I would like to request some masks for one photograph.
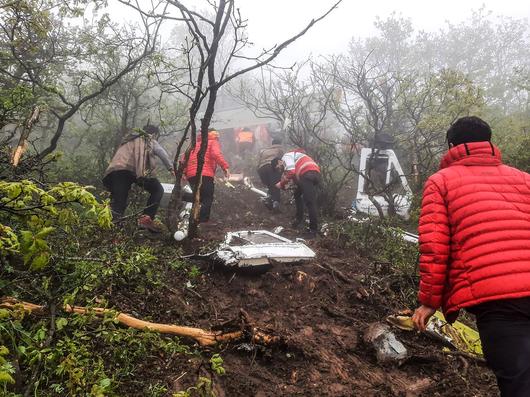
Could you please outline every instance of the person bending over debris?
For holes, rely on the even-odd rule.
[[[318,230],[317,191],[321,181],[320,168],[312,158],[300,150],[295,150],[284,154],[281,158],[276,158],[271,161],[272,167],[282,173],[281,181],[276,184],[276,188],[285,189],[289,182],[293,180],[296,184],[296,188],[294,195],[296,206],[296,217],[292,227],[298,227],[304,223],[304,203],[308,210],[309,222],[309,230],[305,237],[312,238],[317,236]]]
[[[199,222],[202,223],[208,222],[210,218],[210,214],[214,196],[214,177],[216,172],[217,166],[220,166],[224,173],[226,178],[230,177],[229,169],[229,165],[222,154],[220,144],[218,139],[219,133],[212,128],[208,133],[207,149],[206,150],[202,172],[202,180],[200,194],[200,201],[201,205],[199,217]],[[185,170],[185,175],[194,193],[198,185],[197,170],[197,158],[201,143],[201,138],[199,134],[195,147],[190,154],[189,160]],[[183,193],[183,201],[193,202],[193,194]],[[180,161],[184,162],[184,155]]]
[[[266,204],[268,208],[276,211],[280,211],[280,189],[276,185],[281,179],[281,173],[271,165],[271,161],[275,158],[280,158],[283,156],[284,152],[280,139],[273,139],[270,147],[265,148],[260,151],[258,161],[258,167],[257,172],[262,182],[268,189],[268,196]]]
[[[419,225],[420,257],[420,277],[419,300],[421,306],[414,312],[413,319],[416,328],[423,331],[436,309],[441,306],[448,322],[454,322],[460,309],[464,308],[475,315],[484,355],[490,368],[495,372],[502,397],[530,396],[530,175],[502,163],[500,150],[490,142],[492,133],[489,125],[478,117],[463,117],[455,122],[447,132],[449,150],[442,159],[440,170],[429,178],[425,184]]]
[[[155,156],[160,158],[168,171],[174,173],[172,163],[167,153],[156,140],[159,130],[157,126],[147,124],[141,131],[132,131],[124,137],[117,151],[114,155],[105,173],[102,181],[104,185],[111,193],[111,208],[114,221],[118,221],[123,217],[127,204],[128,194],[132,184],[135,183],[150,193],[146,206],[138,220],[138,227],[154,232],[161,232],[160,227],[153,221],[163,195],[163,187],[154,174],[155,166]]]

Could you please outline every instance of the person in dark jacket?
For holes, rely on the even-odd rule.
[[[226,178],[230,178],[229,165],[222,153],[219,141],[219,134],[215,129],[211,129],[208,133],[207,149],[206,150],[202,172],[202,178],[200,194],[200,198],[201,206],[199,216],[199,222],[204,223],[210,221],[210,214],[214,196],[214,189],[215,185],[214,180],[215,174],[218,166],[221,168]],[[200,134],[194,148],[191,153],[185,171],[185,175],[194,193],[198,183],[197,171],[198,161],[198,153],[200,149],[201,141]],[[193,195],[184,193],[183,200],[189,202],[193,201]],[[184,162],[184,154],[181,161]]]
[[[133,131],[125,136],[113,157],[103,177],[103,184],[111,192],[111,208],[114,220],[118,221],[123,217],[127,204],[128,193],[134,182],[150,194],[147,204],[138,220],[138,227],[155,232],[161,232],[160,228],[154,221],[163,193],[163,187],[155,175],[155,157],[160,158],[166,168],[173,173],[173,165],[167,153],[156,140],[159,130],[157,126],[147,124],[140,132]]]
[[[262,149],[259,154],[257,172],[262,182],[268,189],[269,196],[266,204],[268,208],[276,211],[280,211],[280,189],[275,185],[281,180],[281,172],[270,164],[274,158],[281,158],[284,153],[281,140],[276,138],[272,140],[272,146]]]
[[[475,314],[485,359],[496,376],[502,397],[530,396],[530,175],[502,163],[500,150],[490,142],[492,133],[489,125],[478,117],[463,117],[455,122],[447,132],[449,150],[442,159],[440,170],[428,179],[424,188],[419,228],[420,254],[420,271],[419,306],[412,317],[417,329],[424,331],[430,318],[440,306],[448,322],[454,322],[461,308]]]

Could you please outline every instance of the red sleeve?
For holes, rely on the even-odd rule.
[[[282,175],[280,182],[280,186],[283,190],[284,189],[291,179],[292,180],[295,176],[295,171],[293,170],[288,170],[290,171],[285,171]]]
[[[447,277],[448,267],[448,262],[450,251],[450,233],[448,211],[442,194],[439,187],[432,176],[426,183],[424,188],[421,211],[419,222],[419,238],[420,260],[419,266],[420,274],[420,285],[418,297],[421,304],[436,309],[440,307],[442,303],[442,298]]]
[[[213,140],[208,143],[211,144],[211,151],[212,159],[214,160],[215,164],[217,164],[221,167],[223,171],[227,170],[229,168],[229,164],[228,163],[225,159],[221,151],[220,145],[218,141],[217,140]]]

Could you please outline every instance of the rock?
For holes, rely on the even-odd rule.
[[[375,349],[378,362],[383,363],[395,363],[400,364],[409,356],[406,347],[400,342],[387,324],[377,322],[369,325],[365,331],[363,340],[367,343],[372,345]]]

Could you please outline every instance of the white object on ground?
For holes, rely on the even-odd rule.
[[[268,266],[273,261],[283,263],[289,263],[298,262],[311,259],[316,256],[315,252],[306,245],[300,242],[294,242],[276,234],[265,230],[258,230],[254,231],[244,231],[230,232],[225,235],[225,240],[219,247],[214,256],[226,266],[241,269],[252,269],[253,267]]]
[[[415,234],[405,231],[399,228],[390,228],[393,232],[404,240],[404,241],[409,242],[415,244],[419,243],[419,236]],[[363,223],[368,221],[369,219],[367,218],[359,219],[354,216],[356,215],[351,215],[348,217],[348,221],[349,220],[356,223]]]
[[[185,238],[187,234],[180,230],[177,230],[174,234],[174,239],[177,241],[181,241]]]
[[[174,184],[165,183],[161,183],[161,184],[163,188],[163,195],[160,204],[161,207],[166,207],[169,203],[170,198],[174,187]]]
[[[378,215],[377,209],[365,191],[365,185],[366,181],[364,176],[367,172],[367,163],[370,158],[376,158],[380,160],[386,160],[387,162],[385,177],[385,182],[387,186],[392,182],[390,178],[394,169],[400,179],[401,185],[406,194],[393,194],[396,213],[401,216],[408,219],[411,205],[412,191],[409,186],[400,164],[394,151],[389,149],[384,150],[382,149],[362,148],[360,156],[359,173],[356,199],[352,202],[352,208],[356,211],[370,215]],[[384,215],[387,216],[389,204],[383,195],[374,195],[372,198],[378,203],[382,210]]]
[[[381,363],[387,363],[392,362],[401,363],[407,358],[408,354],[406,347],[398,340],[387,324],[377,322],[369,325],[364,334],[364,341],[372,345],[376,352],[377,361]]]
[[[245,177],[243,180],[245,186],[255,193],[263,197],[268,197],[268,194],[265,192],[259,189],[255,188],[253,184],[250,179],[251,178]]]
[[[274,234],[278,234],[282,232],[284,229],[284,227],[283,226],[279,226],[275,228],[274,227],[273,232]]]
[[[233,182],[240,182],[244,180],[244,174],[242,173],[239,173],[235,174],[231,174],[229,178],[228,177],[228,181]]]
[[[173,236],[176,241],[181,241],[188,236],[189,218],[191,213],[192,203],[187,201],[184,206],[179,215],[179,222],[177,226],[177,230]],[[184,193],[192,193],[192,189],[189,185],[185,185],[182,189]]]

